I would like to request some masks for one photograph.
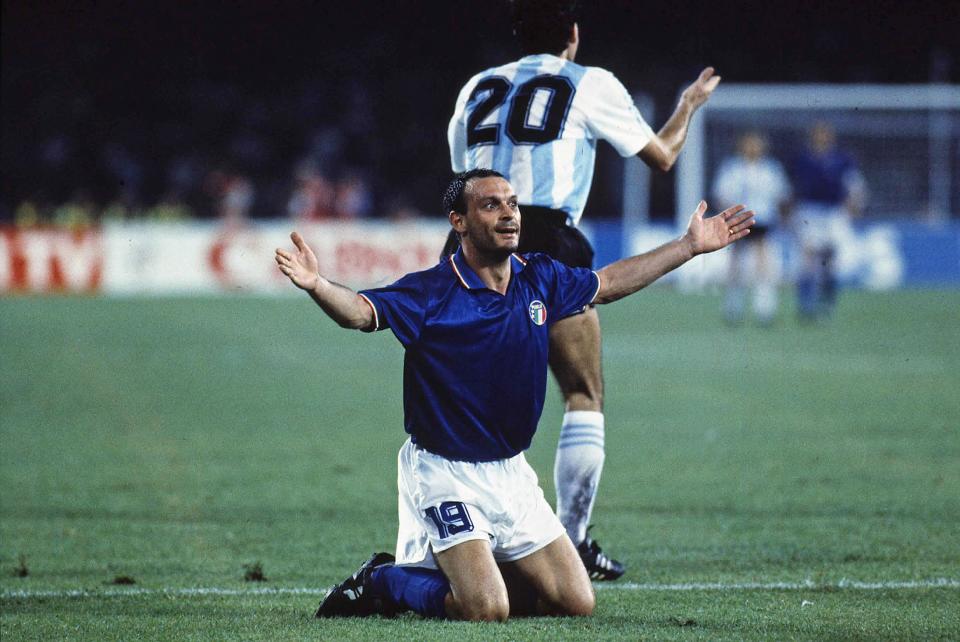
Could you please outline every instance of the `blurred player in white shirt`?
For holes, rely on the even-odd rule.
[[[574,64],[579,44],[578,0],[513,0],[514,31],[526,56],[519,60],[476,74],[460,91],[448,129],[452,169],[456,172],[487,166],[505,175],[518,194],[522,219],[519,252],[542,252],[572,267],[592,267],[593,249],[577,227],[591,187],[597,140],[606,140],[624,157],[636,155],[653,168],[666,172],[673,166],[684,143],[691,118],[721,80],[709,67],[684,91],[674,113],[657,133],[642,118],[625,87],[607,70]],[[612,580],[623,575],[624,565],[606,556],[587,533],[604,459],[603,386],[600,359],[600,325],[595,309],[558,321],[550,331],[550,366],[565,398],[566,409],[561,430],[554,471],[558,515],[593,579]],[[451,234],[443,253],[448,256],[456,250],[458,239]]]
[[[730,269],[724,300],[724,316],[729,323],[738,323],[744,320],[746,291],[751,285],[753,290],[753,312],[759,324],[768,325],[774,321],[778,306],[777,275],[773,263],[773,250],[770,235],[778,227],[781,215],[789,203],[791,192],[786,173],[778,161],[766,155],[768,141],[758,132],[752,131],[743,135],[738,142],[738,155],[727,159],[722,163],[715,180],[714,196],[719,207],[735,203],[750,202],[754,210],[756,223],[748,240],[731,248]]]

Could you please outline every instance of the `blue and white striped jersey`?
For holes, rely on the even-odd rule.
[[[515,189],[521,203],[567,211],[569,224],[575,225],[579,222],[592,182],[597,140],[606,140],[624,157],[636,155],[655,135],[637,109],[625,88],[613,74],[601,68],[582,66],[550,54],[537,54],[476,74],[461,90],[448,129],[452,168],[456,173],[478,167],[492,168],[505,175]]]
[[[724,208],[737,204],[747,204],[754,212],[754,218],[758,225],[774,226],[779,222],[779,210],[782,203],[790,199],[791,193],[790,183],[780,163],[774,159],[766,157],[752,161],[736,156],[727,159],[722,163],[715,179],[714,194],[720,207]]]

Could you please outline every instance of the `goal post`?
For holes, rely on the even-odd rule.
[[[854,156],[860,167],[870,195],[865,214],[867,220],[915,219],[939,221],[960,217],[960,86],[941,84],[916,85],[722,84],[691,122],[685,147],[678,160],[676,191],[676,221],[682,226],[701,198],[711,199],[713,177],[721,160],[735,152],[737,137],[748,129],[760,130],[770,139],[770,155],[785,162],[805,144],[807,133],[815,122],[826,121],[836,130],[839,145]]]

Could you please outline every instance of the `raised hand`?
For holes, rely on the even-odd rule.
[[[291,233],[291,239],[296,247],[296,252],[290,252],[277,247],[275,257],[281,272],[287,276],[297,287],[309,291],[315,290],[319,281],[318,269],[319,265],[316,257],[313,251],[305,242],[298,232]]]
[[[714,74],[714,67],[707,67],[701,72],[699,76],[682,94],[682,99],[690,104],[694,109],[698,108],[707,101],[720,82],[721,77]]]
[[[716,251],[744,237],[749,234],[749,229],[754,223],[754,213],[750,210],[745,210],[744,205],[735,205],[712,217],[703,218],[708,205],[702,200],[690,219],[687,230],[681,239],[688,244],[693,255]]]

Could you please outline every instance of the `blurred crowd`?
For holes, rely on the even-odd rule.
[[[445,132],[457,89],[476,71],[516,56],[506,3],[425,1],[417,4],[376,2],[318,3],[84,3],[79,2],[4,3],[2,74],[0,221],[78,223],[107,219],[260,218],[295,217],[311,219],[440,215],[434,208],[449,170]],[[660,113],[675,101],[677,88],[707,63],[716,66],[730,82],[947,82],[956,77],[956,30],[936,4],[889,6],[877,20],[865,21],[858,6],[833,6],[829,22],[801,1],[750,6],[751,21],[720,3],[681,2],[660,4],[584,3],[583,21],[591,35],[582,43],[583,62],[615,70],[625,85],[649,93]],[[607,162],[601,149],[587,220],[617,213],[622,172],[619,157]],[[651,213],[673,219],[673,177],[651,180]],[[657,25],[637,40],[637,25]],[[785,56],[782,52],[803,50],[808,56]]]
[[[6,169],[1,219],[19,224],[89,225],[105,220],[169,220],[216,218],[232,223],[257,218],[288,217],[299,220],[355,219],[373,216],[400,218],[416,215],[408,195],[395,188],[389,175],[372,178],[370,169],[381,161],[382,152],[374,142],[377,131],[369,87],[354,79],[333,96],[324,91],[325,82],[306,83],[280,95],[247,94],[239,86],[201,81],[185,92],[171,88],[150,113],[134,112],[118,120],[105,116],[92,93],[73,87],[68,95],[52,91],[43,96],[35,117],[38,131],[22,140],[18,163]],[[60,118],[44,118],[49,112],[57,112]]]

